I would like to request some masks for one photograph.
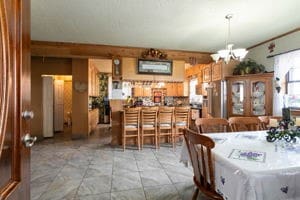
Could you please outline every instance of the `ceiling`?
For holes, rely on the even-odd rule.
[[[249,47],[258,43],[300,27],[300,17],[299,12],[300,4],[300,0],[185,0],[89,0],[85,1],[81,0],[31,0],[31,34],[32,40],[97,44],[165,49],[199,51],[202,52],[214,52],[221,48],[224,48],[227,37],[228,23],[224,16],[230,13],[234,15],[231,21],[231,40],[235,45],[235,47]]]

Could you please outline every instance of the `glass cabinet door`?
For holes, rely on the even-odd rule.
[[[261,115],[266,115],[266,110],[265,101],[266,95],[265,97],[266,91],[265,92],[266,84],[267,83],[260,81],[255,81],[251,82],[251,108],[252,115],[260,116]]]
[[[232,100],[232,105],[231,110],[233,115],[244,115],[244,104],[245,98],[244,100],[245,94],[245,82],[243,81],[235,81],[231,84]]]

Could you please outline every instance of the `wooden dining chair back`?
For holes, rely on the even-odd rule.
[[[210,151],[214,148],[215,144],[213,140],[205,135],[199,134],[189,129],[184,129],[184,135],[193,169],[194,173],[194,178],[193,176],[194,183],[197,188],[193,195],[193,200],[197,199],[198,194],[199,190],[206,196],[211,199],[216,199],[220,200],[224,199],[215,191],[215,185],[214,168],[213,159]]]
[[[140,108],[128,108],[124,110],[123,117],[123,128],[122,126],[123,132],[122,136],[123,142],[123,150],[125,150],[126,146],[126,138],[136,138],[137,140],[137,146],[140,151]]]
[[[158,111],[158,121],[157,125],[158,133],[157,137],[158,149],[160,146],[160,141],[161,137],[167,137],[168,142],[170,142],[170,140],[172,140],[173,125],[174,113],[174,107],[160,107]]]
[[[229,124],[227,120],[223,118],[198,118],[195,120],[195,124],[197,128],[198,133],[211,133],[224,132],[228,132],[230,131],[229,126]]]
[[[260,121],[260,125],[262,130],[268,130],[269,128],[270,119],[276,119],[277,122],[281,120],[282,120],[282,116],[260,116],[258,117]]]
[[[155,145],[156,149],[158,148],[157,139],[157,117],[158,111],[157,107],[155,108],[143,108],[141,111],[141,148],[143,148],[144,140],[145,137],[152,137],[154,140]]]
[[[259,117],[230,117],[228,120],[231,131],[235,132],[240,131],[256,131],[261,130],[260,121],[258,118]]]
[[[173,149],[175,149],[176,145],[176,141],[182,134],[183,136],[183,129],[188,128],[189,128],[190,112],[190,107],[175,107],[174,114],[174,125],[173,140]]]

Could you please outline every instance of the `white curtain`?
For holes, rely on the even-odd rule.
[[[276,56],[275,58],[274,69],[274,78],[279,78],[281,82],[283,80],[284,80],[287,73],[292,67],[300,66],[300,50],[298,50],[292,52]],[[280,93],[277,93],[274,87],[274,93],[273,91],[274,96],[273,105],[273,115],[278,115],[278,116],[282,115],[281,110],[284,105],[284,90],[281,90]]]

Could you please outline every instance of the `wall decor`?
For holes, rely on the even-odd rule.
[[[172,75],[172,61],[164,60],[154,60],[138,59],[138,61],[137,72],[140,74],[151,74],[168,75]]]
[[[167,54],[160,51],[161,50],[150,48],[152,49],[145,50],[147,51],[142,52],[141,56],[144,58],[150,57],[152,58],[165,59],[167,58]]]

